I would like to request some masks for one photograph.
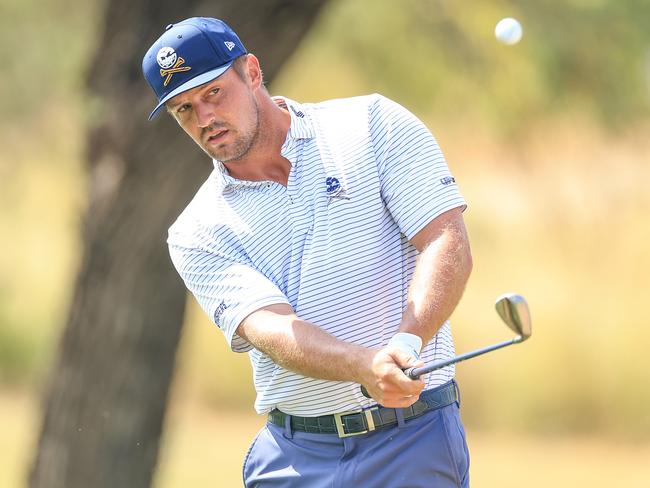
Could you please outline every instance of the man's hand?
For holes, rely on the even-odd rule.
[[[404,344],[389,345],[381,349],[371,349],[348,342],[341,341],[320,328],[297,317],[289,305],[283,304],[276,304],[267,306],[254,312],[245,319],[237,330],[238,334],[270,357],[277,364],[287,369],[309,377],[334,381],[351,381],[364,386],[368,392],[378,403],[391,408],[400,408],[407,407],[416,402],[424,386],[423,380],[412,380],[404,374],[402,370],[411,367],[423,366],[423,362],[416,359],[413,355],[418,353],[419,344],[405,349]]]
[[[393,408],[404,408],[410,406],[418,400],[419,396],[425,385],[421,379],[413,380],[406,376],[402,370],[411,367],[421,367],[424,363],[396,347],[389,346],[374,352],[370,359],[370,366],[363,384],[370,396],[383,406]]]

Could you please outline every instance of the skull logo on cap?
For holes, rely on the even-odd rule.
[[[174,49],[170,47],[163,47],[158,51],[156,59],[159,66],[164,69],[168,69],[172,67],[176,63],[177,55]]]

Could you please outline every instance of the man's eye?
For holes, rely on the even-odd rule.
[[[182,105],[177,109],[177,113],[182,113],[190,109],[191,106],[188,104],[183,104],[185,105]]]
[[[217,94],[220,90],[219,88],[215,87],[209,91],[209,95],[211,95],[212,96]]]

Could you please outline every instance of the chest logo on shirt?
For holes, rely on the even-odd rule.
[[[325,182],[326,184],[326,194],[329,200],[330,201],[334,199],[344,199],[349,200],[349,197],[347,196],[345,188],[341,185],[338,179],[334,177],[327,177]]]
[[[326,180],[326,191],[329,197],[330,196],[331,196],[341,188],[341,186],[338,179],[334,177],[327,177]]]

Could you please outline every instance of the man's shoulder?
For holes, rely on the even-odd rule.
[[[389,99],[378,93],[374,93],[359,96],[340,98],[335,98],[313,103],[307,103],[301,104],[306,108],[317,111],[338,110],[338,111],[348,109],[352,110],[357,109],[366,109],[371,107],[380,106],[386,102],[389,102]]]
[[[302,105],[311,116],[313,120],[328,121],[344,129],[346,125],[354,125],[363,121],[367,124],[371,132],[382,132],[394,121],[412,117],[411,113],[404,107],[397,102],[379,93],[374,93],[366,95],[344,98],[331,99],[315,103],[308,103]]]
[[[302,105],[320,134],[326,133],[337,139],[349,140],[348,135],[359,132],[359,127],[365,127],[365,133],[369,134],[373,140],[384,140],[396,127],[407,128],[413,127],[419,121],[403,106],[379,93],[346,98],[331,99],[316,103]]]

